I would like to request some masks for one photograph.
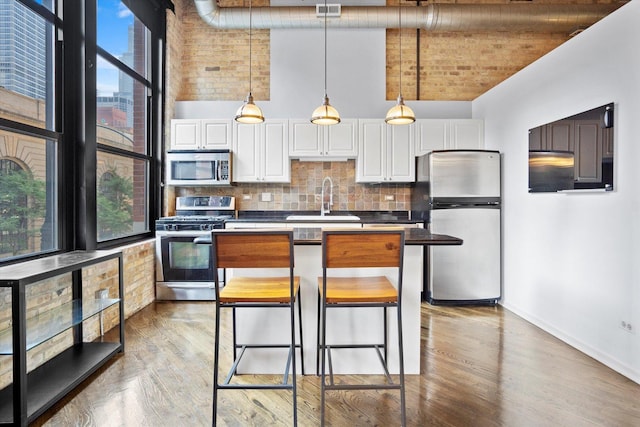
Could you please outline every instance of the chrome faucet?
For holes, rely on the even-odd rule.
[[[333,205],[333,196],[332,192],[333,184],[331,177],[328,176],[323,179],[322,183],[321,192],[321,210],[320,214],[323,216],[330,213],[331,206]],[[329,184],[329,200],[327,204],[325,210],[325,184],[328,180]]]

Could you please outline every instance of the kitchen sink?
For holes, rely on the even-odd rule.
[[[288,221],[314,221],[319,222],[354,221],[358,221],[361,219],[357,216],[353,215],[291,215],[285,218]]]

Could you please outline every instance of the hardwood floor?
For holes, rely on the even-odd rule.
[[[418,426],[640,426],[640,386],[572,348],[500,307],[438,307],[422,305],[422,372],[420,376],[407,376],[407,425]],[[213,305],[209,303],[154,303],[126,321],[126,353],[116,358],[33,424],[37,426],[211,426],[213,322]],[[282,391],[248,391],[222,390],[217,425],[243,426],[291,425],[291,393]],[[398,425],[398,392],[360,392],[333,392],[328,397],[327,424],[333,426]],[[300,426],[319,426],[319,380],[314,374],[298,378],[298,414]],[[251,381],[253,377],[243,376],[242,380]],[[230,349],[223,351],[228,358]]]

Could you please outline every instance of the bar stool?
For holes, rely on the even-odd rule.
[[[318,277],[318,334],[317,339],[318,357],[321,353],[321,424],[324,425],[325,409],[325,395],[327,390],[351,390],[396,389],[400,391],[401,409],[401,425],[406,425],[401,303],[404,247],[404,231],[398,228],[392,229],[377,229],[373,230],[354,229],[330,230],[322,230],[322,277]],[[348,344],[331,345],[326,342],[328,309],[343,308],[370,308],[377,307],[382,308],[384,329],[382,343]],[[335,384],[334,379],[332,357],[332,349],[365,348],[375,349],[384,370],[386,382],[377,384]],[[399,383],[394,382],[388,370],[387,308],[396,306],[398,333]],[[384,268],[393,267],[397,269],[397,290],[386,276],[377,275],[359,276],[354,269],[348,273],[349,277],[332,277],[328,275],[328,269]],[[328,385],[326,379],[326,358],[328,358],[329,378]],[[377,274],[367,272],[363,274]]]
[[[302,318],[299,289],[300,285],[300,278],[294,275],[293,234],[292,230],[212,230],[211,251],[212,265],[215,283],[216,303],[213,396],[213,425],[216,425],[218,389],[278,389],[291,390],[293,398],[293,423],[297,425],[296,361],[295,350],[300,349],[302,374],[304,374],[304,362],[302,336]],[[290,312],[290,341],[282,344],[238,343],[236,336],[236,310],[240,308],[288,308]],[[258,384],[249,384],[231,383],[245,350],[258,348],[289,348],[282,383]],[[231,308],[233,317],[233,355],[234,361],[224,381],[219,383],[220,312],[222,308]],[[219,268],[248,269],[268,269],[279,275],[279,270],[288,268],[288,275],[275,277],[269,275],[257,277],[239,277],[234,274],[221,288],[217,272]],[[295,344],[295,306],[296,299],[298,304],[299,336],[300,344]],[[291,370],[291,382],[287,379]]]

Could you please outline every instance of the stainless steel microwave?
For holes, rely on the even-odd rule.
[[[166,184],[177,186],[199,186],[230,185],[232,173],[231,166],[231,153],[227,150],[194,150],[192,151],[169,151],[166,156]]]

